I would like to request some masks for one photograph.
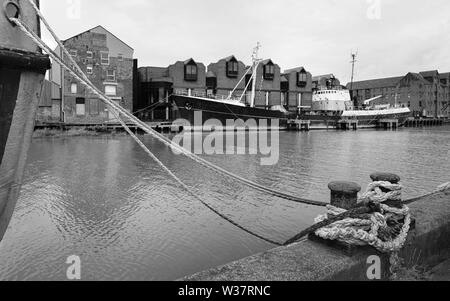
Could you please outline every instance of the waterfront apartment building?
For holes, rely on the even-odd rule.
[[[360,106],[366,100],[381,96],[381,97],[373,102],[376,104],[388,104],[409,107],[415,117],[441,118],[440,117],[446,118],[450,117],[450,111],[449,107],[450,101],[450,73],[446,73],[440,74],[437,70],[416,73],[411,72],[401,77],[394,77],[355,82],[346,86],[351,90],[352,97]]]
[[[167,67],[138,67],[139,94],[137,106],[135,109],[137,112],[137,116],[143,120],[151,121],[156,120],[170,120],[172,117],[170,99],[170,95],[174,94],[189,95],[195,95],[205,97],[207,92],[206,79],[206,69],[205,65],[191,58],[185,61],[179,61]]]
[[[250,93],[252,86],[251,77],[252,69],[232,55],[206,66],[202,63],[198,62],[191,58],[185,61],[180,61],[168,67],[140,67],[138,71],[139,91],[137,106],[135,107],[136,115],[143,120],[152,121],[170,120],[172,117],[170,99],[169,95],[178,94],[205,97],[212,95],[217,95],[227,98],[234,89],[233,97],[240,97],[247,90],[241,101],[250,104]],[[282,81],[281,68],[270,59],[260,62],[257,71],[257,79],[255,106],[261,108],[270,108],[271,106],[284,105],[297,109],[299,104],[299,96],[302,104],[308,105],[312,100],[311,83],[311,74],[303,70],[292,70],[284,75],[284,80],[292,82],[283,92],[281,87]],[[300,73],[300,80],[296,77]]]
[[[281,70],[280,66],[274,63],[271,59],[266,59],[268,60],[264,60],[258,65],[256,75],[257,82],[256,86],[255,107],[268,109],[273,106],[281,105]],[[250,92],[252,84],[251,81],[251,73],[246,78],[246,83],[249,87]],[[249,103],[250,97],[247,97],[247,103]]]
[[[73,37],[63,41],[70,54],[96,87],[102,91],[114,101],[130,112],[133,112],[133,76],[137,63],[133,58],[134,50],[113,34],[101,26],[97,26]],[[74,77],[54,62],[50,74],[52,85],[58,87],[52,91],[52,120],[59,120],[71,124],[101,124],[115,119],[107,107],[96,95],[89,91]],[[60,53],[61,51],[58,47],[55,52]]]
[[[286,70],[281,77],[281,104],[287,109],[292,112],[297,112],[303,109],[309,109],[312,107],[313,85],[312,77],[311,73],[307,71],[304,67],[299,67]]]

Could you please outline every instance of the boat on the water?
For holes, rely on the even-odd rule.
[[[18,18],[28,25],[34,32],[39,34],[39,23],[36,13],[28,1],[18,1],[0,0],[0,8],[4,11],[0,12],[0,242],[7,228],[14,210],[21,186],[25,164],[34,129],[35,118],[46,71],[50,68],[50,61],[48,56],[42,54],[40,49],[18,28],[8,18]],[[39,5],[39,0],[34,2]]]
[[[245,90],[239,97],[234,97],[232,92],[229,97],[214,95],[196,95],[190,92],[183,94],[174,94],[171,98],[173,105],[174,116],[177,121],[177,125],[181,126],[186,130],[203,131],[205,122],[213,120],[220,122],[224,129],[229,129],[244,128],[247,130],[282,129],[287,127],[288,121],[292,114],[287,111],[284,107],[280,105],[267,108],[259,108],[255,106],[256,92],[256,88],[258,84],[257,71],[262,60],[258,58],[258,52],[260,44],[254,50],[252,58],[253,63],[247,73],[252,73],[251,77]],[[238,85],[245,79],[245,75],[238,84]],[[251,93],[247,93],[251,86]]]
[[[356,108],[351,98],[350,91],[342,87],[333,87],[316,90],[313,95],[312,107],[310,111],[300,112],[298,119],[310,121],[310,129],[330,129],[339,127],[339,123],[352,122],[356,122],[359,128],[374,128],[378,126],[381,121],[386,120],[396,121],[399,126],[403,125],[411,115],[410,108],[387,104],[379,105],[372,104],[378,99],[382,97],[380,96],[366,100],[361,108]]]

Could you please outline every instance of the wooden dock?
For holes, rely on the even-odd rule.
[[[304,120],[294,119],[288,121],[288,126],[287,130],[290,131],[310,131],[311,125],[311,121],[309,120]]]
[[[342,130],[358,130],[359,125],[359,121],[356,119],[342,119],[337,122],[337,129]]]
[[[425,118],[421,119],[411,119],[406,121],[405,126],[406,127],[423,127],[442,126],[448,124],[449,120],[439,119],[435,119],[429,118],[431,119]]]
[[[397,119],[380,119],[378,122],[378,128],[391,129],[398,129],[399,127],[399,120]]]

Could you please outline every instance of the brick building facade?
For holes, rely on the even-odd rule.
[[[246,85],[246,80],[241,80],[249,69],[246,66],[243,62],[238,60],[233,56],[229,56],[209,65],[208,64],[207,83],[207,90],[208,95],[217,95],[225,97],[229,97],[231,92],[235,90],[233,97],[240,97],[244,92]]]
[[[139,84],[139,98],[138,105],[135,109],[138,113],[135,115],[144,120],[170,120],[172,114],[170,109],[169,96],[174,93],[185,95],[189,95],[206,96],[207,87],[206,86],[206,66],[202,63],[198,63],[192,58],[185,61],[179,61],[167,67],[142,67],[138,68]]]
[[[417,73],[411,72],[402,77],[395,77],[356,82],[347,85],[348,90],[353,87],[351,93],[353,98],[361,105],[366,100],[380,96],[382,96],[373,103],[378,104],[388,104],[409,107],[415,117],[441,117],[446,118],[450,117],[449,102],[450,104],[450,73],[439,74],[437,70]]]
[[[63,42],[65,46],[77,63],[97,88],[101,90],[113,100],[129,111],[133,112],[133,70],[136,63],[133,57],[134,50],[103,27],[99,26],[71,38]],[[61,110],[59,118],[63,121],[70,124],[97,124],[115,120],[114,116],[109,112],[107,106],[81,84],[69,73],[62,69],[59,65],[54,63],[50,75],[50,81],[59,86],[59,91],[54,91],[52,97],[55,101],[54,106],[59,106]],[[60,53],[58,47],[55,52]],[[59,97],[60,103],[56,103]],[[54,114],[58,111],[54,109]]]
[[[249,105],[252,86],[251,78],[252,74],[252,67],[247,66],[233,55],[210,64],[206,69],[204,64],[191,59],[184,61],[179,61],[168,67],[140,67],[138,71],[139,91],[137,105],[135,109],[137,117],[147,121],[171,120],[172,116],[169,96],[173,94],[191,95],[205,97],[214,95],[225,98],[229,97],[231,92],[235,91],[232,97],[241,97],[245,90],[246,92],[241,100]],[[312,75],[303,68],[296,68],[288,70],[282,74],[280,66],[274,63],[270,58],[261,62],[258,66],[256,73],[257,82],[256,86],[255,107],[268,109],[273,106],[283,105],[292,111],[297,111],[299,107],[311,108],[312,102]],[[158,103],[161,99],[165,102]]]
[[[296,112],[300,109],[311,108],[312,104],[312,76],[304,67],[300,67],[287,70],[282,74],[281,81],[281,104],[285,106],[289,111]]]

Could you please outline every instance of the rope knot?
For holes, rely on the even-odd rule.
[[[369,245],[384,253],[390,253],[399,251],[403,246],[405,242],[410,228],[411,218],[408,207],[396,208],[383,204],[389,201],[402,201],[402,186],[398,184],[394,184],[384,181],[378,181],[369,184],[367,190],[359,199],[359,204],[366,208],[369,213],[359,214],[339,220],[327,226],[318,229],[315,234],[324,239],[335,240],[349,244],[360,246]],[[324,222],[328,219],[344,214],[347,210],[328,205],[327,210],[327,214],[321,215],[315,219],[316,223]]]

